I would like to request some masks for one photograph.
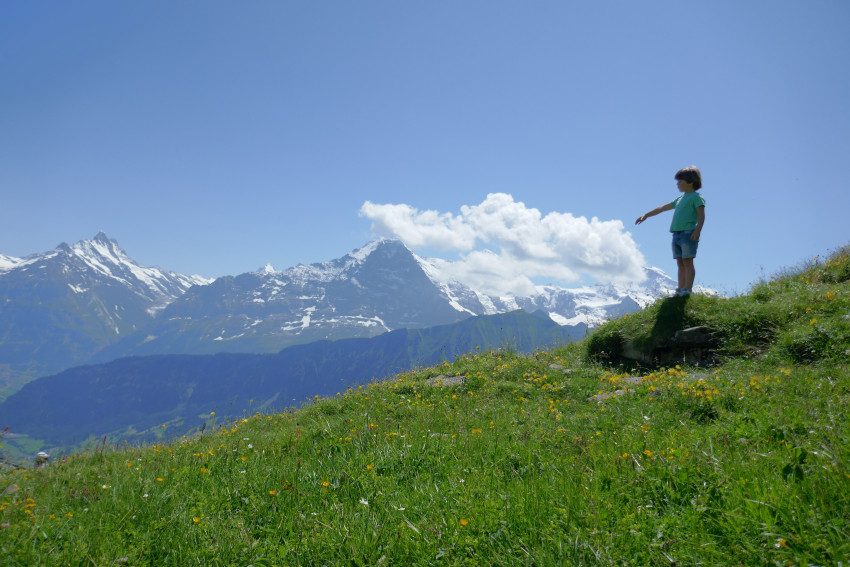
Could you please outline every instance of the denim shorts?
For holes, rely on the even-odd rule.
[[[695,241],[691,240],[692,231],[678,231],[672,233],[672,249],[674,259],[681,258],[695,258],[697,251],[699,240]]]

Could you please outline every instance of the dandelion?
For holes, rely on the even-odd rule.
[[[327,488],[330,484],[328,481],[323,481],[322,484],[323,487]]]
[[[368,464],[366,468],[369,470],[372,470],[374,467],[374,465],[372,464]]]
[[[193,517],[193,522],[196,524],[200,523],[201,519],[200,517]]]
[[[205,468],[206,467],[201,467],[200,470],[202,473],[207,474],[210,472],[209,469]]]
[[[277,491],[275,490],[270,490],[268,491],[269,495],[275,496],[277,493]]]
[[[156,482],[162,482],[165,480],[161,477],[157,477],[156,480]]]
[[[653,454],[650,450],[646,449],[648,450],[644,450],[643,453],[647,458],[652,458]]]
[[[463,518],[462,517],[459,521],[459,524],[460,522],[461,526],[465,526],[468,525],[469,521],[467,519]]]

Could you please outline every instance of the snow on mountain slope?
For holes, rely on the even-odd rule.
[[[151,323],[157,313],[192,287],[209,283],[206,279],[141,266],[130,258],[116,243],[100,232],[91,240],[84,240],[70,246],[63,243],[53,250],[19,259],[3,255],[0,265],[0,361],[18,380],[61,369],[86,361],[95,352]]]
[[[646,268],[647,277],[644,283],[631,285],[615,284],[600,284],[575,288],[564,288],[553,286],[537,286],[535,295],[523,297],[506,297],[490,296],[472,289],[458,281],[444,282],[439,279],[440,270],[430,261],[412,253],[426,274],[442,291],[456,310],[477,315],[487,315],[521,309],[528,311],[544,311],[555,321],[561,325],[575,325],[584,323],[591,327],[597,326],[610,318],[641,309],[658,298],[669,294],[675,287],[675,282],[660,269],[651,267]]]
[[[65,251],[97,274],[110,278],[130,288],[135,292],[152,299],[170,301],[181,295],[187,289],[193,285],[208,285],[212,280],[196,276],[188,276],[171,272],[167,272],[155,267],[143,267],[131,259],[118,245],[116,241],[110,239],[101,231],[94,239],[81,241],[71,246],[59,246]]]
[[[411,257],[453,309],[465,315],[488,315],[522,309],[529,311],[544,311],[555,321],[562,325],[586,324],[591,327],[597,326],[608,319],[641,309],[658,298],[670,294],[675,288],[675,282],[660,269],[652,267],[646,268],[647,279],[640,284],[600,284],[575,288],[565,288],[554,286],[538,286],[534,295],[523,297],[506,297],[490,296],[473,289],[459,281],[444,282],[439,278],[440,271],[433,262],[412,252],[401,241],[380,239],[374,241],[334,262],[314,266],[318,273],[328,274],[333,271],[333,277],[345,277],[345,270],[349,270],[365,261],[370,255],[381,248],[392,247],[398,255]],[[337,266],[345,266],[338,272],[334,271]]]
[[[23,261],[22,259],[4,255],[0,253],[0,275],[12,269],[17,266]]]

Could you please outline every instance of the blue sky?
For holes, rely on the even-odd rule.
[[[75,1],[0,3],[0,253],[20,257],[106,232],[140,263],[210,277],[243,273],[270,263],[279,268],[336,258],[378,236],[400,236],[419,254],[451,261],[457,275],[473,281],[576,284],[633,274],[637,265],[655,265],[676,276],[669,248],[669,212],[635,227],[637,216],[676,197],[675,170],[694,163],[703,171],[707,218],[697,259],[697,282],[729,293],[744,292],[757,279],[849,243],[846,173],[850,154],[850,4],[842,0],[785,1],[415,2],[124,2]]]

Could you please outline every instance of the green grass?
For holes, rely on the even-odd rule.
[[[450,364],[418,370],[283,414],[249,416],[196,438],[142,448],[92,450],[42,469],[6,472],[0,480],[0,553],[5,565],[665,565],[850,565],[850,429],[847,424],[850,383],[845,362],[850,346],[850,254],[845,247],[828,258],[755,286],[749,295],[729,299],[699,296],[671,305],[669,299],[602,327],[582,343],[526,356],[509,351],[471,353]],[[681,326],[707,325],[717,337],[718,364],[710,368],[630,366],[616,351],[617,342],[659,343]],[[425,380],[439,374],[467,376],[465,384],[452,387],[430,386]],[[632,393],[596,402],[594,394],[632,389]]]

